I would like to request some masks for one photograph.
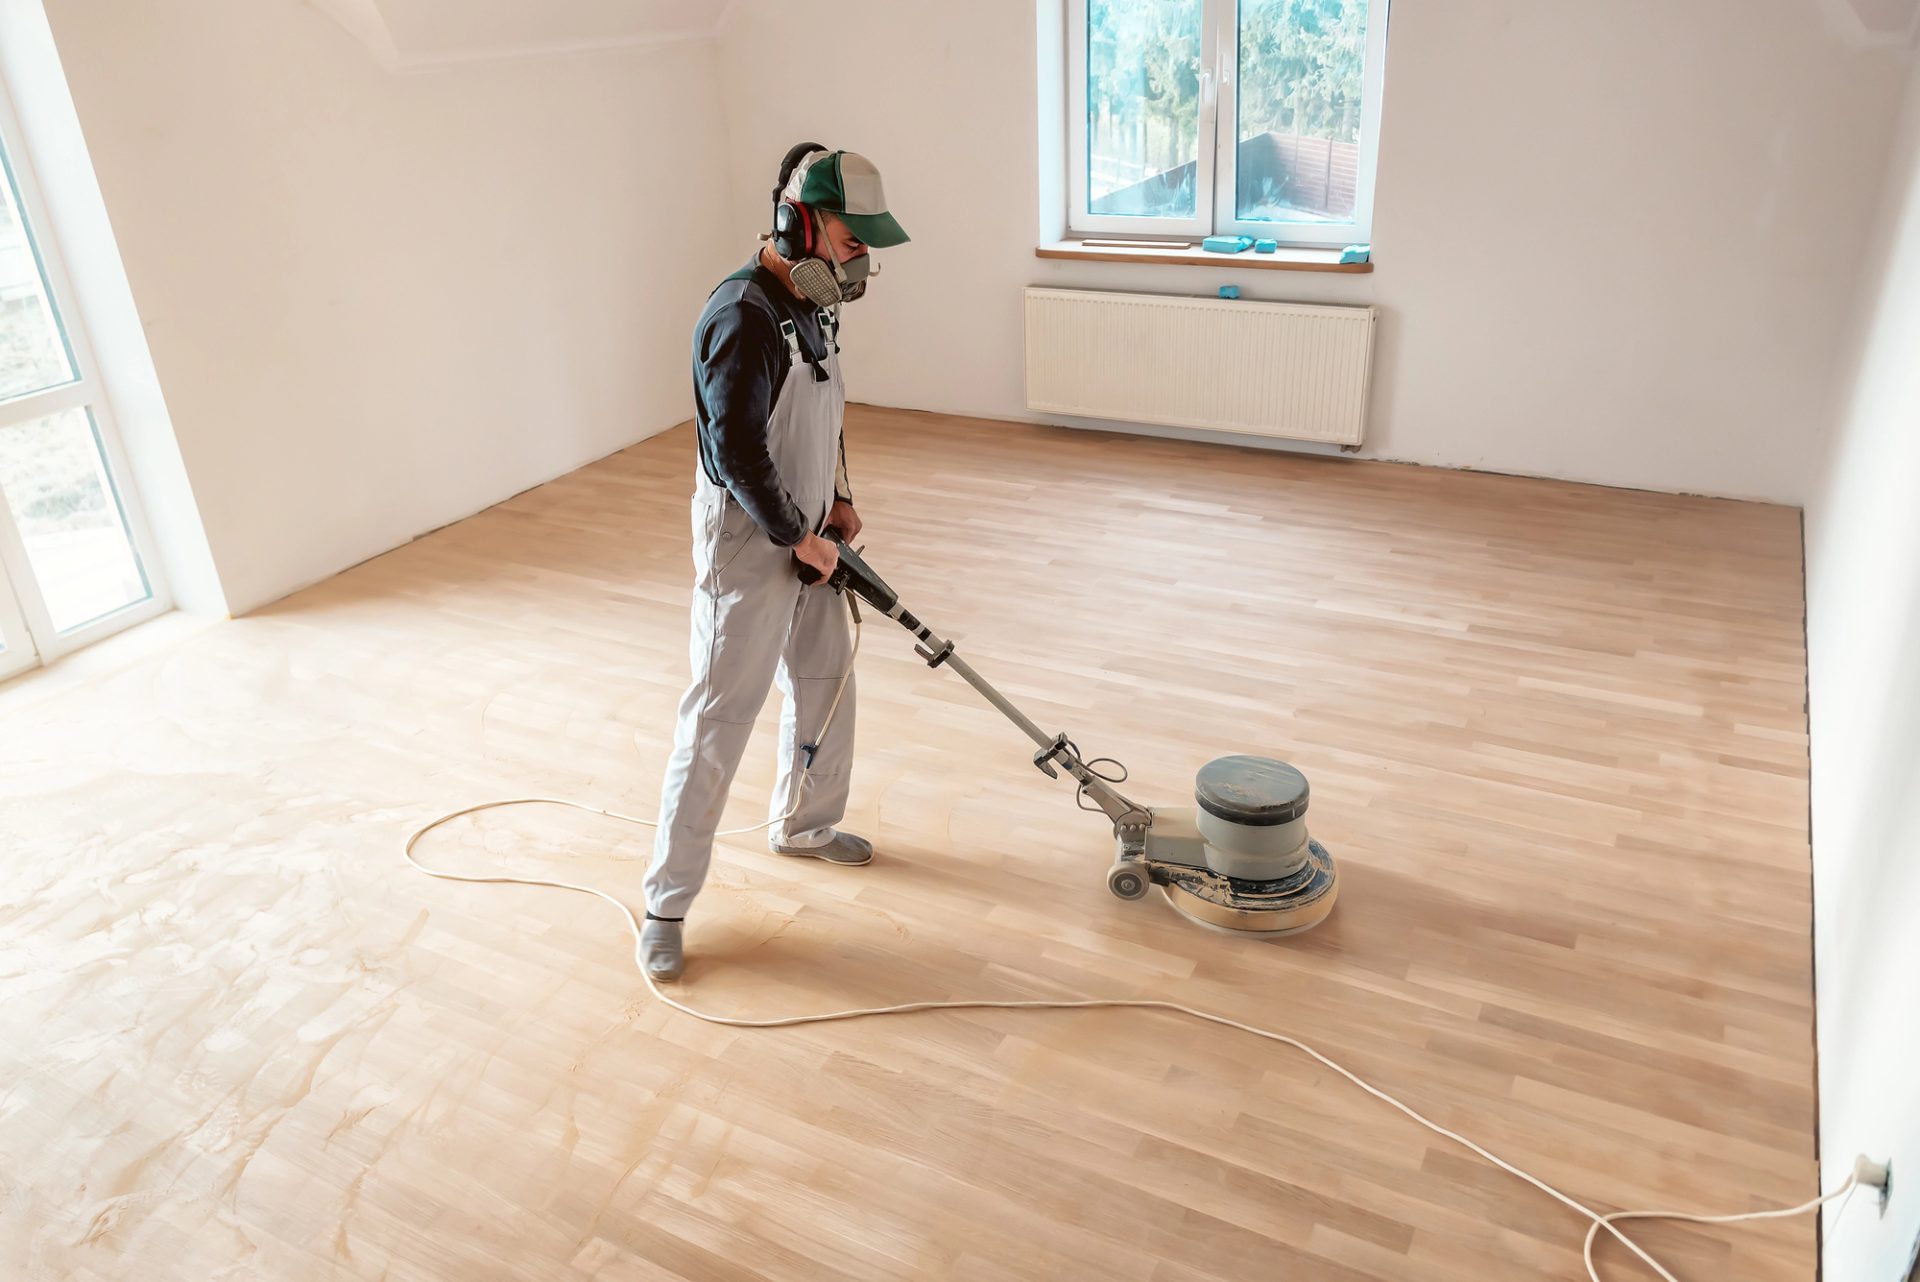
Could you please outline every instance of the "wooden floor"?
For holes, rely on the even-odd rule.
[[[0,1276],[69,1279],[496,1279],[1467,1280],[1576,1278],[1580,1219],[1406,1122],[1296,1055],[1236,1033],[1137,1012],[931,1014],[775,1032],[713,1028],[654,1004],[609,909],[562,893],[430,882],[399,862],[401,836],[434,813],[489,797],[553,792],[651,814],[685,662],[691,436],[683,427],[237,621],[83,680],[27,679],[0,693]],[[1787,509],[860,409],[848,443],[871,558],[917,610],[1045,725],[1128,762],[1141,799],[1180,804],[1207,758],[1240,750],[1290,758],[1313,780],[1313,829],[1343,863],[1343,900],[1321,930],[1283,943],[1220,935],[1106,892],[1107,829],[1029,765],[1030,747],[951,673],[925,668],[892,624],[867,629],[852,821],[881,851],[863,870],[796,863],[730,838],[690,924],[689,999],[751,1016],[950,996],[1165,996],[1299,1034],[1419,1107],[1596,1205],[1741,1210],[1815,1191],[1799,522]],[[496,814],[437,833],[421,853],[449,867],[553,872],[638,893],[647,833],[551,809]],[[1815,1229],[1807,1219],[1746,1228],[1649,1228],[1686,1279],[1810,1279]],[[771,778],[770,712],[743,771],[730,819],[757,819]]]

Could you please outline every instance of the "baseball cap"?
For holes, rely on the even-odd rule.
[[[908,242],[909,237],[888,210],[879,172],[868,158],[848,151],[816,153],[797,170],[788,188],[792,200],[837,214],[861,242],[873,248],[886,248]]]

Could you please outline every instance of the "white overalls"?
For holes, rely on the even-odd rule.
[[[792,809],[810,753],[812,763],[802,799],[791,817],[771,828],[771,841],[787,848],[823,845],[845,813],[853,746],[855,690],[850,676],[825,739],[815,742],[852,652],[847,610],[839,595],[823,586],[805,587],[796,577],[792,549],[773,543],[730,494],[698,468],[691,516],[695,577],[690,648],[692,681],[679,704],[674,750],[666,769],[655,848],[645,881],[647,909],[660,917],[681,918],[707,876],[716,828],[752,728],[776,677],[784,699],[778,750],[779,780],[771,798],[770,820]],[[821,529],[835,494],[845,396],[833,327],[824,322],[826,381],[817,381],[790,321],[782,326],[791,363],[767,423],[767,444],[778,475],[814,532]]]

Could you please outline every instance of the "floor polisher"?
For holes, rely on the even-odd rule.
[[[1106,877],[1109,890],[1123,900],[1141,899],[1157,884],[1173,907],[1202,924],[1233,931],[1277,935],[1307,930],[1327,918],[1338,896],[1335,868],[1328,851],[1306,831],[1309,785],[1303,773],[1284,762],[1254,755],[1229,755],[1210,761],[1197,772],[1194,807],[1146,807],[1115,789],[1128,776],[1110,757],[1086,760],[1066,734],[1048,735],[955,652],[954,642],[941,638],[900,604],[897,593],[853,549],[840,545],[838,565],[826,582],[835,591],[851,594],[905,627],[917,639],[916,652],[932,667],[950,667],[1039,747],[1032,761],[1047,776],[1057,778],[1062,769],[1077,782],[1077,803],[1105,814],[1113,826],[1117,856]],[[798,574],[806,582],[819,583],[819,572],[795,560]],[[1117,773],[1102,772],[1103,764],[1118,767]],[[831,527],[826,536],[841,542]]]
[[[1126,776],[1099,771],[1106,758],[1086,759],[1065,735],[1048,736],[953,652],[955,647],[902,608],[895,593],[854,550],[842,548],[829,584],[846,597],[857,621],[860,600],[907,628],[918,640],[917,652],[933,667],[950,666],[1040,747],[1033,762],[1052,778],[1064,770],[1076,780],[1079,805],[1089,801],[1112,821],[1118,851],[1107,884],[1121,899],[1141,899],[1155,883],[1179,911],[1211,927],[1270,936],[1304,930],[1326,918],[1337,896],[1334,867],[1326,851],[1305,832],[1308,785],[1298,770],[1273,759],[1243,755],[1218,758],[1199,770],[1194,808],[1148,810],[1112,787]],[[1297,1037],[1160,997],[951,998],[778,1016],[751,1017],[705,1011],[672,997],[646,968],[645,926],[625,896],[592,885],[499,873],[473,873],[430,867],[415,859],[414,848],[427,834],[457,818],[505,806],[556,804],[647,827],[658,822],[563,798],[528,797],[479,803],[444,814],[412,831],[401,850],[412,869],[446,881],[546,887],[593,895],[622,913],[633,940],[635,964],[656,1000],[691,1017],[730,1028],[774,1029],[939,1010],[1080,1011],[1105,1008],[1175,1014],[1288,1046],[1432,1132],[1547,1195],[1589,1221],[1583,1252],[1589,1282],[1601,1282],[1593,1247],[1605,1232],[1665,1280],[1675,1276],[1619,1225],[1624,1220],[1667,1219],[1719,1225],[1812,1213],[1863,1185],[1879,1189],[1884,1209],[1890,1180],[1888,1163],[1860,1155],[1848,1179],[1801,1205],[1717,1216],[1671,1211],[1614,1211],[1603,1214],[1452,1129],[1448,1129]],[[791,816],[791,811],[763,825],[729,831],[729,835],[762,830]],[[802,580],[818,584],[820,574],[795,561]]]

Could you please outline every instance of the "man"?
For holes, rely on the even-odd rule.
[[[878,172],[864,157],[807,143],[787,152],[774,191],[774,232],[755,259],[714,289],[695,329],[693,357],[700,464],[692,507],[695,586],[690,647],[693,679],[680,703],[674,746],[665,777],[655,849],[645,882],[644,966],[654,980],[677,980],[683,969],[682,922],[708,871],[715,832],[755,718],[777,677],[784,701],[769,839],[774,852],[856,866],[872,859],[871,843],[834,827],[845,815],[853,742],[853,690],[849,625],[841,599],[825,586],[805,587],[796,575],[796,560],[827,576],[837,565],[837,545],[822,534],[829,526],[849,540],[862,528],[845,477],[842,425],[844,402],[837,343],[840,305],[864,293],[872,249],[903,244],[909,239],[887,210]]]

